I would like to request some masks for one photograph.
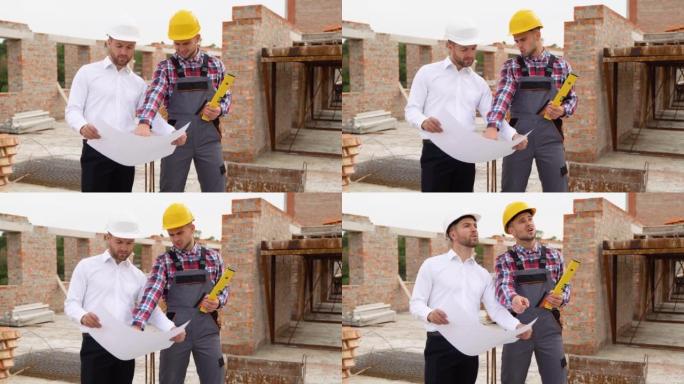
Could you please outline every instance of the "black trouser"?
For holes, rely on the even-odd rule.
[[[135,366],[135,360],[121,361],[108,352],[101,346],[88,334],[83,334],[83,339],[80,353],[81,367],[81,384],[121,384],[132,383]]]
[[[82,192],[131,192],[132,190],[135,173],[135,167],[122,165],[114,161],[103,155],[87,144],[86,140],[84,140],[82,153],[80,161],[82,170],[81,175],[81,184]]]
[[[460,352],[443,337],[436,332],[429,332],[424,353],[425,361],[425,384],[474,384],[477,378],[479,361],[477,356],[468,356]]]
[[[473,188],[475,179],[475,164],[462,162],[453,158],[438,148],[435,144],[428,140],[423,140],[423,147],[420,161],[421,165],[421,192],[473,192]]]

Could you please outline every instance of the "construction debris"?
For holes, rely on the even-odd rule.
[[[34,110],[25,112],[17,113],[0,126],[0,132],[16,134],[21,134],[55,128],[55,119],[49,116],[48,112],[41,110]]]
[[[355,163],[354,158],[359,154],[361,142],[359,138],[353,136],[348,134],[343,134],[342,137],[343,157],[342,166],[342,185],[345,186],[350,184],[351,180],[351,176],[354,172],[354,167]]]
[[[343,318],[343,324],[359,327],[390,322],[394,322],[396,318],[396,311],[390,309],[390,305],[383,303],[377,303],[373,304],[368,304],[355,307],[352,312]]]
[[[381,131],[385,130],[396,129],[397,119],[391,116],[390,112],[382,110],[376,110],[357,114],[352,118],[351,125],[345,127],[345,131],[354,134],[363,134]]]
[[[14,351],[18,345],[18,339],[20,338],[20,334],[18,331],[7,328],[0,328],[0,380],[8,378],[10,375],[10,370],[14,365]]]
[[[355,366],[354,360],[355,354],[355,349],[358,348],[359,344],[360,335],[358,331],[353,329],[349,327],[343,327],[342,332],[342,339],[343,343],[342,350],[342,378],[345,379],[351,377],[351,368]]]
[[[0,325],[15,327],[21,327],[23,326],[37,324],[54,321],[54,311],[50,310],[48,304],[38,303],[34,303],[32,304],[22,305],[14,307],[11,311],[5,312],[4,316],[0,320]]]
[[[18,142],[17,138],[6,134],[0,134],[0,187],[9,183],[9,176],[13,173],[12,166],[14,163],[14,157],[17,153],[18,149]]]

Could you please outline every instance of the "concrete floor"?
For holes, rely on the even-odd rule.
[[[355,159],[356,164],[375,159],[386,158],[400,158],[409,159],[419,162],[422,148],[422,140],[418,131],[405,121],[398,121],[396,130],[390,130],[356,136],[362,141],[360,154]],[[353,180],[361,178],[360,182],[353,182],[344,192],[366,192],[371,191],[394,192],[405,192],[419,190],[419,184],[416,189],[399,188],[390,186],[365,183],[362,179],[365,175],[355,174]],[[474,192],[487,192],[487,163],[478,163],[476,167],[476,176],[474,188]],[[541,186],[535,165],[533,165],[528,185],[527,192],[542,192]],[[497,175],[497,184],[501,186],[501,161],[497,161],[497,166],[499,171]],[[477,118],[477,129],[484,129],[484,119]]]
[[[276,345],[265,345],[250,357],[276,361],[302,361],[303,356],[306,356],[306,383],[339,383],[339,377],[341,370],[341,356],[339,351],[323,351],[319,349],[314,349]],[[21,355],[33,352],[48,350],[54,350],[78,353],[80,349],[81,339],[81,334],[77,326],[63,314],[57,314],[55,323],[48,323],[20,328],[21,336],[16,354]],[[63,381],[50,380],[20,375],[11,378],[10,383],[42,384],[47,383],[67,383]],[[137,384],[145,383],[145,362],[143,357],[136,359],[135,376],[133,382]],[[185,383],[199,383],[193,359],[190,359]],[[157,371],[159,366],[158,353],[156,353],[156,363]],[[340,336],[338,331],[337,340]]]
[[[367,327],[357,328],[361,334],[360,345],[356,352],[357,356],[375,351],[391,349],[419,353],[423,352],[426,337],[424,328],[420,322],[407,313],[399,313],[396,322]],[[609,345],[602,348],[595,357],[618,360],[637,361],[643,361],[644,355],[648,355],[649,362],[647,384],[669,384],[680,382],[684,374],[684,352],[639,348],[622,345]],[[408,383],[408,381],[382,379],[361,374],[353,376],[349,381],[350,384],[371,384]],[[535,360],[533,357],[526,383],[535,384],[541,383]],[[486,358],[484,354],[480,358],[478,378],[477,383],[485,382],[486,372]],[[497,348],[497,372],[501,373],[500,368],[501,348]],[[684,336],[684,330],[675,334]],[[661,328],[667,330],[661,323]]]
[[[295,321],[291,322],[289,329],[284,330],[281,334],[276,337],[276,341],[280,343],[325,346],[335,347],[341,349],[341,315],[338,315],[339,319],[339,323],[328,323],[308,321],[300,321],[298,325]]]
[[[305,192],[341,192],[341,159],[316,156],[309,156],[297,155],[280,152],[266,152],[258,157],[254,164],[270,167],[293,169],[307,168],[307,179],[305,187]],[[18,153],[15,159],[15,163],[41,158],[64,159],[78,161],[82,150],[82,142],[80,136],[75,132],[63,121],[58,121],[55,129],[19,135],[20,144]],[[1,192],[63,192],[71,190],[60,188],[53,188],[40,185],[24,183],[19,181],[0,188]],[[333,140],[326,136],[318,135],[309,136],[305,135],[308,143],[314,143],[319,139],[321,148],[333,149],[340,151],[340,139]],[[200,188],[194,166],[191,166],[186,186],[186,192],[199,192]],[[144,166],[137,166],[133,192],[143,192],[145,181]],[[155,164],[156,172],[156,186],[159,187],[160,164],[158,160]]]
[[[622,150],[654,152],[671,153],[679,155],[684,155],[684,131],[649,129],[633,129],[632,133],[626,137],[617,147]]]

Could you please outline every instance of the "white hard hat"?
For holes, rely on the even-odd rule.
[[[477,28],[469,21],[464,21],[453,23],[448,25],[445,32],[445,39],[463,46],[476,45],[481,44],[479,33]]]
[[[463,211],[461,212],[455,212],[448,215],[445,219],[443,225],[443,231],[448,237],[448,231],[452,224],[464,217],[469,217],[469,216],[474,218],[476,222],[480,220],[481,216],[479,214],[473,213],[469,211]]]
[[[108,30],[107,35],[111,38],[117,40],[128,42],[133,42],[137,43],[140,39],[140,34],[139,30],[136,26],[131,23],[125,23],[123,24],[118,24],[113,26]]]
[[[126,239],[133,239],[146,237],[140,232],[140,230],[136,220],[132,215],[126,213],[122,213],[115,216],[111,217],[106,226],[106,231],[114,237]]]

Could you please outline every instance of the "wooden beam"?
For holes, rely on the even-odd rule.
[[[327,63],[333,63],[337,65],[337,66],[341,66],[342,56],[305,56],[289,57],[285,56],[279,57],[262,57],[260,62],[304,62]]]
[[[275,139],[274,137],[275,127],[274,125],[275,119],[271,117],[274,115],[274,107],[271,102],[272,102],[271,93],[271,81],[269,76],[268,63],[262,63],[262,81],[263,81],[266,99],[267,115],[267,119],[269,126],[269,132],[270,146],[272,150],[275,148]]]

